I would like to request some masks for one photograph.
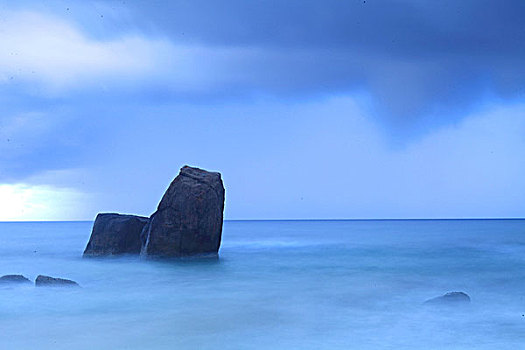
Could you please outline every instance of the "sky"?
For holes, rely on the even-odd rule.
[[[493,218],[525,216],[525,2],[492,0],[434,1],[402,0],[310,0],[138,1],[0,1],[0,220],[93,220],[98,212],[119,212],[150,216],[171,181],[185,164],[221,172],[226,190],[225,219]]]

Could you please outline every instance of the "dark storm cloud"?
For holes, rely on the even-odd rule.
[[[443,51],[472,53],[496,50],[523,53],[523,27],[522,23],[525,12],[525,4],[520,1],[450,1],[428,2],[401,0],[396,1],[354,0],[301,1],[297,0],[281,1],[251,1],[233,0],[217,2],[197,0],[193,1],[139,1],[128,3],[138,16],[152,27],[158,27],[169,31],[173,38],[202,41],[206,43],[224,45],[262,45],[278,47],[322,47],[357,48],[404,54],[419,55],[437,54]]]
[[[357,92],[371,97],[371,108],[386,124],[400,128],[417,128],[418,124],[430,126],[459,118],[468,110],[492,98],[523,99],[525,95],[525,5],[524,1],[468,0],[463,1],[371,0],[279,1],[245,0],[205,1],[158,0],[110,1],[103,2],[50,1],[36,4],[32,1],[21,1],[20,8],[29,3],[34,8],[71,19],[97,40],[114,39],[130,33],[158,38],[167,37],[176,47],[205,48],[207,52],[188,59],[194,69],[182,83],[178,78],[178,52],[167,58],[166,74],[160,79],[156,78],[140,87],[140,96],[146,99],[174,101],[180,100],[204,102],[212,100],[245,98],[252,94],[274,95],[279,97],[308,99],[336,94]],[[196,85],[196,89],[185,89],[185,85]]]
[[[121,6],[132,10],[134,21],[126,21],[127,25],[139,27],[143,30],[168,35],[174,43],[227,47],[241,47],[259,49],[260,55],[236,62],[237,74],[250,76],[243,83],[229,88],[275,94],[327,94],[361,89],[370,93],[380,114],[394,120],[416,121],[415,117],[428,116],[438,113],[459,114],[485,97],[524,98],[525,75],[525,1],[494,1],[486,0],[425,2],[404,0],[394,1],[356,0],[298,1],[196,1],[140,1],[127,3]]]

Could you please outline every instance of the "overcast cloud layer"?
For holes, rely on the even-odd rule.
[[[524,215],[525,104],[525,4],[521,1],[310,1],[96,1],[0,2],[0,183],[6,198],[32,198],[19,203],[26,213],[12,209],[1,218],[91,218],[100,210],[120,210],[149,215],[179,166],[190,164],[222,171],[228,186],[227,218],[479,217]],[[71,201],[80,202],[76,211],[45,209]],[[40,201],[43,209],[36,212],[34,202]]]

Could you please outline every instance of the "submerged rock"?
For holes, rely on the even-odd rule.
[[[68,279],[56,278],[48,276],[43,275],[39,275],[36,279],[35,284],[38,287],[54,286],[73,287],[79,287],[78,283],[74,281]]]
[[[141,235],[143,243],[142,254],[146,256],[163,257],[216,256],[220,247],[223,221],[224,200],[225,192],[220,172],[210,172],[194,167],[184,166],[177,177],[173,180],[158,206],[157,210],[150,218],[150,222],[146,225]]]
[[[91,236],[84,252],[84,256],[98,256],[128,254],[140,254],[142,244],[140,236],[143,229],[149,219],[145,217],[130,215],[126,215],[111,213],[98,214],[94,223]]]
[[[444,305],[448,305],[467,304],[471,302],[470,298],[466,293],[462,292],[449,292],[444,295],[434,298],[425,301],[425,304]]]
[[[0,278],[0,285],[7,284],[25,284],[32,283],[30,280],[22,275],[5,275],[1,277]]]

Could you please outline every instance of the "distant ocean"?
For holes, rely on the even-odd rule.
[[[219,260],[192,260],[176,262],[143,261],[137,258],[81,259],[82,253],[91,231],[92,222],[0,223],[0,274],[22,274],[32,279],[41,274],[74,279],[83,288],[69,289],[0,286],[0,350],[65,349],[69,350],[176,349],[273,349],[299,350],[340,349],[491,349],[525,349],[525,220],[439,220],[387,221],[225,221]],[[423,305],[424,301],[450,291],[463,291],[470,295],[472,302],[464,307],[438,308]]]

